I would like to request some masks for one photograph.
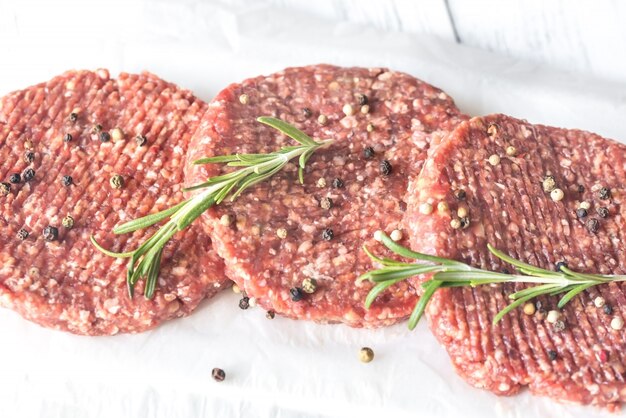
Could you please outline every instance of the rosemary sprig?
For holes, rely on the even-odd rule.
[[[315,141],[303,132],[283,121],[270,117],[260,117],[256,120],[277,130],[296,141],[299,145],[283,147],[277,151],[266,154],[241,154],[218,156],[196,160],[194,164],[226,163],[228,166],[241,168],[226,174],[209,178],[206,182],[191,187],[185,190],[204,189],[201,193],[166,210],[130,221],[117,227],[112,231],[116,234],[123,234],[146,228],[168,218],[170,219],[135,250],[123,253],[112,252],[104,248],[91,235],[91,241],[96,248],[108,256],[119,258],[129,258],[127,273],[127,285],[129,294],[132,299],[136,283],[143,277],[146,281],[144,296],[152,299],[156,287],[160,269],[160,263],[164,246],[177,232],[185,229],[196,219],[211,206],[221,204],[228,196],[232,201],[248,188],[269,178],[280,171],[288,162],[297,157],[299,161],[298,175],[300,183],[304,183],[303,174],[307,162],[316,151],[332,144],[332,140]]]
[[[382,232],[377,232],[382,243],[395,254],[410,259],[418,260],[420,263],[409,263],[375,256],[364,246],[364,251],[375,262],[381,264],[382,268],[370,271],[360,276],[358,280],[369,280],[375,284],[366,297],[365,305],[368,309],[379,294],[389,287],[401,281],[420,274],[433,273],[432,278],[421,284],[424,290],[409,319],[408,328],[413,330],[421,318],[429,301],[439,288],[452,287],[475,286],[498,283],[527,283],[535,285],[509,295],[512,302],[499,312],[493,319],[494,325],[508,313],[528,301],[542,295],[562,295],[557,306],[561,308],[577,295],[588,288],[604,283],[626,281],[626,275],[606,275],[578,273],[564,266],[560,266],[560,271],[551,271],[525,263],[511,257],[487,243],[488,250],[498,258],[516,267],[518,274],[508,274],[484,270],[456,261],[412,251],[396,243]]]

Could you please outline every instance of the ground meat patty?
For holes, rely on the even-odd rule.
[[[417,181],[412,182],[406,220],[411,226],[412,249],[464,261],[475,266],[495,271],[513,268],[491,256],[486,247],[488,243],[518,259],[551,270],[561,261],[577,271],[622,274],[626,273],[626,232],[624,200],[626,173],[626,146],[587,132],[535,125],[503,115],[493,115],[464,122],[431,155]],[[548,323],[546,313],[557,308],[558,297],[541,297],[535,304],[536,313],[525,314],[521,308],[513,311],[495,326],[491,325],[494,315],[508,304],[508,295],[525,287],[521,285],[487,286],[438,290],[427,308],[427,315],[432,331],[447,350],[458,373],[473,385],[503,395],[513,394],[526,384],[533,393],[559,400],[614,408],[626,398],[626,333],[611,327],[611,320],[626,316],[626,286],[613,283],[589,289],[565,306],[557,323]],[[424,215],[417,208],[422,202],[447,203],[449,209]],[[450,222],[458,218],[459,207],[467,207],[469,222],[466,228],[453,229]],[[564,192],[563,200],[553,199],[543,188],[545,180]],[[589,202],[587,211],[579,211],[581,202]]]
[[[223,263],[212,251],[209,237],[196,227],[177,235],[166,247],[157,293],[152,301],[143,298],[143,280],[133,300],[128,298],[125,280],[127,259],[115,259],[98,252],[88,240],[92,233],[104,247],[117,251],[127,251],[135,248],[156,229],[115,236],[110,232],[118,224],[166,208],[182,200],[183,165],[189,140],[207,106],[190,93],[149,74],[121,74],[118,79],[111,79],[107,70],[68,72],[45,83],[6,95],[0,102],[0,180],[4,184],[0,194],[0,304],[43,326],[83,334],[95,335],[144,331],[168,319],[189,314],[202,299],[215,293],[224,282]],[[124,186],[116,190],[109,181],[116,173],[122,176]]]
[[[365,244],[380,251],[381,246],[372,240],[373,232],[380,228],[390,232],[398,227],[406,207],[403,199],[406,192],[407,178],[418,173],[430,142],[463,117],[449,96],[437,89],[408,75],[379,68],[342,68],[324,65],[290,69],[230,85],[214,99],[190,148],[190,161],[200,157],[237,153],[267,153],[296,142],[255,121],[258,116],[274,116],[294,125],[314,138],[336,140],[330,148],[317,152],[306,166],[304,186],[298,183],[296,161],[268,181],[256,185],[232,203],[226,203],[208,212],[204,219],[219,254],[226,259],[228,275],[264,307],[289,317],[324,322],[343,322],[352,326],[376,327],[394,323],[408,316],[416,300],[415,292],[405,283],[394,287],[380,297],[368,312],[364,307],[364,299],[371,287],[370,283],[354,283],[357,277],[373,267],[361,247]],[[190,186],[222,172],[223,166],[206,165],[189,172],[186,179]],[[303,279],[316,280],[317,290],[296,301],[290,289],[303,288]]]

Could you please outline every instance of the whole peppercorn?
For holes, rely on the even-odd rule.
[[[72,176],[68,175],[64,175],[62,178],[62,183],[63,185],[68,187],[72,185],[73,184],[73,180]]]
[[[142,146],[146,144],[147,140],[147,138],[143,135],[137,135],[135,139],[136,144],[141,147]]]
[[[249,308],[249,297],[245,296],[239,301],[239,305],[240,309],[245,310]]]
[[[27,151],[24,153],[24,157],[23,159],[27,164],[32,163],[35,159],[35,153],[31,151]]]
[[[308,107],[304,107],[306,108],[303,108],[303,114],[305,118],[308,118],[312,116],[312,111]]]
[[[52,226],[48,226],[44,228],[43,232],[43,236],[44,240],[49,241],[53,241],[57,239],[58,239],[58,229]]]
[[[101,132],[103,128],[102,125],[98,124],[97,124],[93,126],[92,131],[92,132],[97,134]]]
[[[302,289],[301,289],[297,287],[293,287],[295,288],[291,288],[290,291],[292,301],[297,302],[301,300],[302,300],[303,296]]]
[[[63,138],[63,141],[67,143],[67,142],[71,142],[73,138],[71,134],[70,133],[66,133]]]
[[[317,283],[315,279],[311,278],[305,278],[302,283],[302,290],[306,293],[311,294],[315,292],[317,288]]]
[[[373,147],[369,146],[367,147],[365,147],[363,151],[364,158],[368,160],[373,158],[375,154]]]
[[[590,218],[586,223],[586,227],[589,232],[596,234],[599,230],[600,225],[598,220],[594,218]]]
[[[611,193],[610,189],[606,187],[602,187],[598,192],[598,197],[603,200],[606,200],[610,198],[611,197]]]
[[[339,178],[335,178],[332,182],[332,187],[335,188],[343,188],[344,186],[344,181]]]
[[[562,268],[563,267],[567,268],[568,267],[567,263],[563,261],[560,261],[556,263],[555,267],[557,272],[560,272]]]
[[[31,180],[35,177],[35,173],[34,169],[30,168],[28,168],[22,173],[22,177],[25,182],[27,182]]]
[[[9,194],[11,189],[10,183],[2,182],[0,184],[0,196],[5,196]]]
[[[549,193],[556,188],[556,181],[554,177],[555,176],[549,175],[543,179],[542,185],[544,192]]]
[[[78,118],[78,114],[74,112],[71,112],[69,116],[69,120],[72,122],[76,122]]]
[[[110,178],[110,184],[112,188],[117,189],[121,189],[124,185],[124,180],[122,176],[118,174],[115,175]]]
[[[333,202],[331,198],[325,197],[320,200],[320,207],[327,210],[333,207]]]
[[[107,132],[105,131],[100,133],[100,141],[104,143],[109,142],[111,138],[111,135]]]
[[[364,347],[360,349],[359,354],[359,360],[364,363],[368,363],[372,361],[374,357],[374,353],[372,349],[368,347]]]
[[[463,229],[467,228],[470,224],[470,220],[469,217],[462,217],[464,218],[460,218],[460,228]]]
[[[604,313],[607,315],[611,315],[613,312],[613,310],[611,306],[607,304],[605,304],[603,308]]]
[[[391,164],[388,160],[384,160],[380,162],[380,171],[383,175],[387,176],[391,174],[392,170],[392,166]]]
[[[17,236],[18,239],[23,240],[27,239],[29,235],[29,233],[25,228],[24,230],[23,228],[18,231]]]
[[[275,317],[275,311],[271,310],[270,310],[266,312],[266,318],[269,319],[274,319]]]
[[[462,201],[466,199],[466,193],[464,189],[459,189],[454,191],[454,197],[458,200]]]
[[[556,360],[557,356],[557,352],[553,350],[548,350],[547,354],[548,354],[549,359],[552,361]]]
[[[329,241],[333,239],[334,235],[334,233],[332,229],[330,228],[326,228],[322,233],[322,239],[326,241]]]
[[[587,216],[588,214],[587,210],[583,208],[579,208],[576,210],[576,214],[578,218],[583,218]]]
[[[359,105],[364,106],[362,105],[367,105],[369,101],[367,96],[363,94],[357,94],[356,97]]]
[[[216,368],[212,369],[212,376],[215,381],[220,382],[224,381],[226,376],[224,370],[223,370],[219,368]]]
[[[578,194],[579,193],[584,193],[585,189],[586,188],[582,185],[580,183],[577,187]]]
[[[16,184],[21,182],[21,175],[18,173],[14,173],[10,175],[9,180],[10,183]]]
[[[70,215],[68,215],[62,219],[62,224],[66,229],[70,229],[73,228],[74,224],[74,218]]]
[[[598,216],[602,217],[600,218],[605,218],[609,215],[609,211],[608,208],[604,207],[598,207],[596,211],[597,211]]]

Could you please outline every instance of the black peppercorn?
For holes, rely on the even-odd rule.
[[[73,180],[72,176],[68,175],[64,175],[62,178],[62,183],[64,186],[68,186],[68,187],[73,184]]]
[[[375,154],[373,147],[369,146],[367,147],[365,147],[363,151],[364,158],[368,160],[373,158]]]
[[[578,185],[577,188],[578,193],[584,193],[585,189],[586,188],[582,185]]]
[[[304,117],[308,118],[312,116],[312,111],[308,107],[304,107],[306,108],[303,108],[303,113]]]
[[[239,302],[239,305],[240,309],[245,310],[249,308],[249,297],[244,296]]]
[[[606,187],[602,187],[598,192],[598,197],[603,200],[606,200],[610,198],[611,194],[611,193],[610,189]]]
[[[9,194],[11,189],[10,183],[2,182],[0,184],[0,196],[5,196]]]
[[[547,353],[550,360],[553,361],[557,358],[557,352],[553,350],[548,350],[548,352]]]
[[[303,293],[301,289],[297,287],[293,287],[295,288],[291,288],[290,291],[292,301],[297,302],[303,299]]]
[[[380,162],[380,170],[382,174],[386,176],[391,174],[392,170],[392,168],[391,164],[388,160],[384,160]]]
[[[67,135],[66,133],[63,139],[63,141],[67,143],[67,142],[71,142],[73,138],[71,134],[67,133]]]
[[[103,130],[102,125],[98,124],[97,124],[93,126],[92,131],[94,133],[99,133]]]
[[[587,216],[588,214],[587,210],[583,208],[579,208],[576,210],[576,214],[578,218],[583,218]]]
[[[24,155],[24,162],[28,163],[32,163],[34,161],[35,157],[35,153],[31,151],[26,151]]]
[[[600,207],[596,210],[598,214],[598,216],[600,216],[601,218],[605,218],[609,215],[609,211],[608,208],[604,207]]]
[[[10,175],[9,180],[10,183],[16,184],[21,182],[21,175],[18,173],[14,173]]]
[[[100,141],[103,142],[109,142],[111,138],[110,134],[107,132],[101,132],[100,135]]]
[[[470,224],[470,220],[469,217],[464,217],[460,218],[460,227],[463,229],[467,228]]]
[[[339,178],[335,178],[332,183],[333,188],[343,188],[344,186],[344,181]]]
[[[270,310],[266,312],[266,318],[269,319],[274,319],[275,317],[275,311],[271,310]]]
[[[136,144],[139,146],[143,146],[147,142],[147,138],[143,135],[137,135],[135,139]]]
[[[72,122],[76,122],[78,117],[77,113],[73,112],[69,114],[69,120]]]
[[[220,382],[224,381],[225,379],[225,371],[219,368],[214,368],[212,371],[212,376],[215,381]]]
[[[57,239],[58,239],[58,230],[56,227],[48,226],[44,228],[43,233],[43,238],[47,241],[53,241]]]
[[[362,106],[368,104],[368,98],[366,95],[362,94],[357,94],[356,97],[358,101],[358,104]]]
[[[595,218],[590,218],[586,223],[586,227],[589,232],[594,233],[594,234],[598,232],[600,226],[599,221]]]
[[[604,313],[607,315],[611,315],[613,312],[613,310],[611,306],[607,304],[605,304],[603,308]]]
[[[25,182],[27,182],[31,180],[35,177],[35,173],[34,169],[30,168],[28,168],[22,173],[22,177]]]
[[[555,267],[557,272],[560,272],[562,268],[563,267],[567,268],[568,267],[567,263],[563,261],[560,261],[556,263]]]
[[[327,228],[323,231],[322,235],[322,239],[326,241],[329,241],[333,239],[334,235],[333,229]]]
[[[466,194],[465,190],[461,189],[459,189],[454,192],[454,197],[458,200],[462,201],[466,199]]]
[[[23,240],[27,239],[29,235],[29,233],[25,228],[24,230],[23,228],[18,231],[17,236],[18,239]]]

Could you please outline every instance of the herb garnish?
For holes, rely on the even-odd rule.
[[[503,261],[516,267],[519,274],[507,274],[479,269],[457,261],[412,251],[396,243],[384,233],[378,232],[381,241],[389,250],[402,257],[418,260],[423,263],[410,263],[375,256],[364,246],[365,251],[370,258],[384,267],[370,271],[360,276],[358,280],[369,280],[375,284],[367,296],[365,305],[368,309],[379,294],[394,284],[420,274],[434,273],[433,277],[421,284],[424,290],[409,319],[409,329],[414,329],[423,314],[430,299],[439,288],[471,286],[499,283],[534,283],[535,285],[508,295],[512,302],[494,317],[493,324],[497,323],[503,316],[524,303],[539,296],[546,295],[552,296],[564,293],[557,305],[560,309],[577,295],[590,287],[605,283],[626,281],[626,275],[606,275],[578,273],[561,264],[558,271],[551,271],[524,263],[507,255],[487,243],[489,251]]]
[[[185,191],[204,189],[201,193],[166,210],[130,221],[117,227],[112,231],[116,234],[123,234],[146,228],[168,218],[170,219],[154,234],[135,250],[123,253],[117,253],[105,249],[91,236],[92,243],[100,251],[112,257],[121,258],[130,258],[127,273],[127,285],[130,297],[134,295],[134,287],[141,278],[145,278],[146,282],[144,293],[145,298],[152,298],[156,288],[162,254],[164,246],[177,232],[185,229],[207,209],[222,202],[228,197],[233,201],[245,190],[251,186],[267,179],[280,171],[288,162],[297,157],[299,158],[299,182],[303,183],[303,174],[306,163],[317,150],[332,144],[332,140],[316,141],[301,131],[285,122],[271,117],[259,117],[257,121],[276,129],[301,145],[286,146],[277,151],[266,154],[237,154],[203,158],[193,163],[198,164],[226,163],[230,167],[242,167],[230,173],[209,178],[206,182],[190,187]]]

